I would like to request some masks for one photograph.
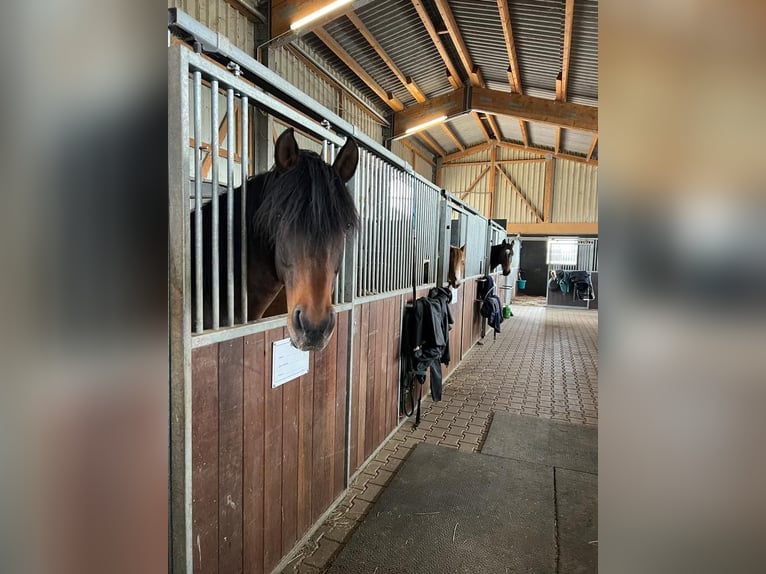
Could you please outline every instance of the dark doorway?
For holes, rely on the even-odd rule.
[[[520,267],[523,277],[527,282],[523,293],[530,296],[546,296],[547,268],[546,260],[547,252],[547,241],[524,240],[520,260]]]

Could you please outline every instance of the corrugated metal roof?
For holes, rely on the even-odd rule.
[[[530,145],[539,148],[548,148],[552,149],[555,147],[556,127],[548,124],[532,123],[528,121],[527,128]]]
[[[497,115],[496,119],[503,135],[505,141],[511,141],[515,143],[523,144],[523,139],[518,119],[505,116],[501,116]]]
[[[573,24],[572,49],[570,56],[570,63],[568,87],[568,100],[577,103],[598,106],[598,0],[576,0],[575,5]]]
[[[496,1],[453,0],[449,3],[458,25],[460,32],[475,65],[479,66],[488,88],[509,91],[507,72],[509,60],[504,37],[503,28]]]
[[[447,79],[445,66],[410,0],[388,0],[369,4],[358,11],[357,14],[393,61],[405,76],[410,76],[428,98],[450,92],[452,88]]]
[[[522,88],[525,94],[555,99],[556,77],[561,70],[562,64],[565,11],[565,0],[511,0],[509,5],[521,77]]]
[[[589,152],[593,137],[592,133],[585,132],[567,129],[562,129],[561,142],[562,148],[567,151],[585,155]]]

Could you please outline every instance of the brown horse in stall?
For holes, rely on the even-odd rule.
[[[465,275],[465,254],[466,244],[459,248],[451,245],[450,250],[448,274],[448,286],[455,288],[459,287],[463,280]]]
[[[514,244],[513,239],[509,244],[505,238],[502,243],[491,247],[489,271],[491,273],[499,264],[502,268],[502,274],[507,277],[511,272],[511,268]]]
[[[335,315],[332,304],[333,288],[341,261],[346,234],[354,231],[359,223],[353,197],[345,185],[355,173],[360,155],[355,141],[349,136],[331,167],[317,153],[299,149],[291,127],[281,134],[275,145],[275,164],[271,171],[246,179],[247,269],[247,320],[259,319],[279,296],[283,297],[280,312],[288,314],[287,326],[292,343],[299,350],[320,351],[326,346],[335,328]],[[213,327],[212,220],[211,203],[202,207],[203,229],[203,324],[205,329]],[[241,300],[241,187],[234,190],[233,261],[235,324],[242,323]],[[225,201],[220,201],[219,235],[219,307],[224,310],[228,300],[226,289],[226,233],[227,207]],[[220,324],[228,324],[228,318]]]

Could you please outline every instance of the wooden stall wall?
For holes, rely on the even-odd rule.
[[[351,475],[355,472],[394,429],[398,423],[399,354],[403,299],[401,295],[355,306],[355,317],[353,329],[353,362],[350,457]]]
[[[270,572],[345,489],[346,374],[348,345],[349,312],[339,313],[336,332],[324,352],[311,354],[309,373],[275,389],[271,389],[272,343],[287,336],[285,328],[281,328],[195,349],[192,355],[192,468],[194,572]]]

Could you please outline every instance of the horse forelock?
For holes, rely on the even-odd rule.
[[[301,150],[296,165],[282,173],[271,170],[265,179],[262,194],[262,201],[253,218],[253,232],[271,244],[293,242],[297,244],[312,245],[316,248],[326,245],[337,244],[347,232],[355,230],[358,225],[358,217],[352,196],[334,169],[313,152]]]

